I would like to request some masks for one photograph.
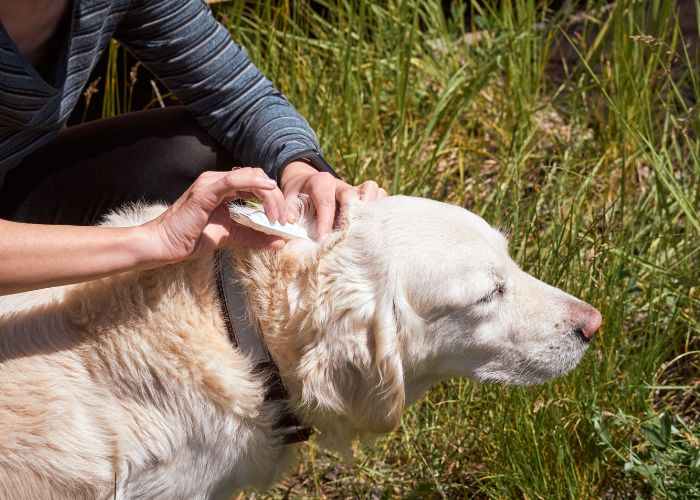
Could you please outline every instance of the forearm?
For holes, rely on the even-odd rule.
[[[156,2],[148,0],[134,0],[114,36],[156,75],[195,116],[209,134],[222,144],[241,165],[261,167],[271,176],[277,179],[282,168],[309,150],[319,155],[320,150],[316,136],[306,121],[291,104],[252,63],[244,49],[233,42],[225,28],[216,22],[204,4],[187,0],[171,0]],[[178,16],[169,15],[177,10]]]
[[[153,267],[158,264],[147,254],[147,234],[140,227],[118,228],[40,225],[19,223],[0,220],[0,296],[29,290],[92,280],[126,271]]]

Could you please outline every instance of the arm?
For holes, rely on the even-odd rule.
[[[114,36],[156,75],[195,116],[207,132],[225,147],[242,165],[261,167],[273,178],[278,179],[283,167],[302,157],[307,157],[318,170],[333,171],[320,158],[320,149],[315,135],[307,123],[288,101],[260,72],[249,59],[244,49],[234,43],[226,29],[217,22],[204,2],[193,0],[134,0]]]
[[[307,123],[280,92],[254,66],[243,49],[232,41],[226,29],[217,22],[203,2],[194,0],[134,0],[114,36],[153,72],[197,118],[204,128],[244,165],[263,167],[271,178],[277,179],[287,199],[295,198],[300,192],[309,194],[318,212],[317,237],[321,237],[332,229],[337,205],[342,206],[355,197],[369,201],[387,195],[371,180],[355,188],[342,181],[323,158],[315,135]]]
[[[228,244],[279,247],[284,244],[282,240],[265,235],[234,223],[224,202],[231,199],[256,197],[262,200],[265,211],[270,219],[285,222],[287,218],[283,195],[274,182],[260,170],[247,168],[229,172],[205,172],[176,202],[157,218],[140,226],[123,228],[35,225],[0,220],[0,295],[91,280],[131,270],[147,269],[196,257]]]
[[[120,272],[146,267],[149,259],[144,249],[147,245],[146,234],[140,227],[126,228],[107,228],[26,224],[0,220],[0,295],[96,279]]]

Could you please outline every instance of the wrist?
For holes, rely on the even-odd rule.
[[[318,172],[313,166],[300,160],[295,160],[286,165],[281,174],[280,179],[280,190],[285,191],[288,186],[298,180],[305,178]]]
[[[309,149],[298,153],[291,159],[293,160],[287,162],[286,165],[296,162],[300,162],[308,165],[314,168],[316,172],[326,172],[330,174],[334,177],[340,179],[340,177],[333,168],[318,151],[317,149]],[[281,178],[280,172],[284,171],[284,165],[278,172],[276,176],[278,180]]]
[[[126,228],[125,243],[126,252],[134,270],[143,270],[155,268],[170,263],[159,249],[159,244],[160,239],[153,224],[147,223],[142,225]]]

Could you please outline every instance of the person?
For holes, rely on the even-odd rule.
[[[331,230],[337,209],[354,199],[373,200],[386,194],[372,180],[353,187],[340,180],[323,158],[314,132],[292,106],[252,64],[244,50],[232,41],[229,34],[214,18],[204,0],[2,0],[0,10],[0,295],[90,280],[130,270],[147,269],[197,256],[226,244],[280,247],[283,241],[232,223],[224,203],[235,198],[259,197],[270,220],[289,221],[288,200],[307,192],[317,210],[319,239]],[[113,37],[140,60],[184,105],[136,112],[63,129],[97,60]],[[92,227],[109,211],[127,203],[140,201],[173,203],[160,217],[140,226],[124,228]]]

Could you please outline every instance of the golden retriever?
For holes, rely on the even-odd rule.
[[[0,498],[224,498],[232,490],[249,486],[266,487],[280,478],[296,447],[282,444],[273,426],[284,402],[264,401],[266,375],[253,370],[253,362],[229,343],[215,285],[212,256],[145,272],[132,272],[84,284],[0,297]],[[277,252],[233,249],[228,254],[246,292],[248,307],[289,392],[289,404],[299,420],[319,430],[323,446],[342,447],[364,434],[385,433],[395,428],[406,405],[415,401],[434,383],[454,375],[512,384],[535,384],[564,373],[578,364],[601,320],[598,310],[526,274],[509,258],[506,238],[475,214],[458,207],[424,199],[397,196],[370,203],[355,202],[346,210],[342,227],[319,242],[294,240]],[[111,216],[109,225],[136,225],[156,216],[164,207],[134,207]]]

